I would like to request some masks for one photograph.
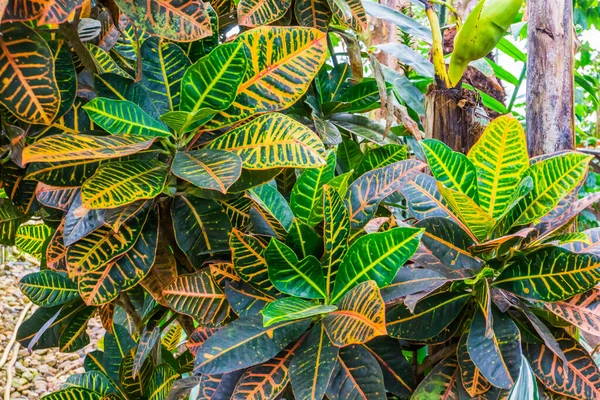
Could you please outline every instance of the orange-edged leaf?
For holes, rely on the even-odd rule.
[[[353,345],[339,349],[338,364],[331,377],[326,394],[329,399],[384,400],[387,398],[383,380],[383,375],[380,367],[377,361],[369,351],[360,345]]]
[[[367,30],[367,20],[365,10],[360,0],[328,0],[329,5],[337,22],[344,26],[352,29],[358,32],[362,32]]]
[[[375,213],[381,201],[395,192],[408,180],[415,174],[427,166],[418,160],[403,160],[368,172],[364,174],[351,184],[345,197],[345,202],[349,212],[352,228],[363,228]]]
[[[238,4],[237,15],[238,13],[238,22],[240,26],[254,27],[266,25],[279,19],[285,15],[291,4],[291,0],[241,0]]]
[[[197,353],[207,339],[214,334],[217,330],[213,328],[208,328],[203,326],[199,326],[201,327],[196,328],[189,337],[187,343],[186,341],[186,346],[195,357]]]
[[[165,299],[171,308],[177,312],[192,316],[203,325],[212,327],[219,326],[231,318],[231,310],[224,293],[216,284],[213,280],[209,271],[205,269],[195,274],[181,275],[163,291]]]
[[[325,394],[328,383],[335,368],[337,359],[340,349],[332,344],[328,336],[322,323],[317,323],[304,337],[290,365],[290,375],[292,388],[296,398],[307,399],[322,399]]]
[[[272,296],[278,293],[271,281],[269,280],[267,263],[263,253],[266,248],[259,240],[236,229],[233,229],[231,235],[229,244],[231,248],[234,267],[241,279],[247,282],[252,286],[264,293]]]
[[[70,276],[80,276],[98,270],[133,247],[141,233],[145,222],[149,214],[147,210],[141,210],[124,225],[120,228],[119,232],[113,232],[111,228],[103,226],[96,230],[69,246],[67,253],[67,268]]]
[[[234,311],[240,318],[248,316],[254,316],[261,312],[268,303],[272,302],[274,298],[255,289],[245,282],[243,282],[237,287],[226,283],[225,288],[226,297],[230,305]]]
[[[93,271],[87,271],[78,277],[78,287],[81,296],[88,305],[100,305],[108,303],[118,297],[121,292],[131,289],[143,279],[155,262],[158,239],[158,217],[156,212],[152,211],[145,223],[142,231],[132,248],[121,257],[104,265]]]
[[[221,289],[225,289],[225,282],[240,282],[241,280],[237,274],[234,268],[232,263],[226,262],[217,262],[209,264],[209,266],[212,277],[217,284]]]
[[[276,113],[269,113],[258,117],[250,122],[232,130],[220,136],[209,144],[208,148],[228,151],[236,154],[241,158],[243,168],[253,170],[260,170],[284,167],[307,168],[325,165],[325,151],[321,139],[307,127],[284,114]]]
[[[289,366],[292,358],[301,342],[299,341],[283,350],[274,358],[266,362],[253,367],[245,371],[238,382],[232,395],[230,400],[259,400],[276,398],[284,389],[289,381]]]
[[[374,281],[369,280],[356,286],[345,294],[341,299],[337,305],[338,309],[326,315],[323,321],[328,336],[335,345],[340,347],[355,344],[360,344],[365,343],[377,336],[386,335],[387,331],[385,324],[385,306],[377,285]]]
[[[545,308],[584,331],[596,336],[600,336],[600,289],[596,288],[592,288],[591,290],[573,297],[566,301],[549,303],[548,301],[543,304]]]
[[[0,88],[0,103],[6,107],[18,118],[29,123],[49,125],[57,114],[60,104],[60,93],[54,75],[54,65],[51,51],[44,39],[30,27],[21,23],[14,24],[3,24],[0,37],[0,63],[3,67],[0,71],[0,80],[3,84]],[[21,7],[25,5],[14,4],[14,6]],[[42,3],[52,3],[47,0]]]
[[[336,310],[337,306],[323,305],[296,297],[285,297],[269,303],[262,309],[261,313],[263,316],[263,325],[266,327],[283,321],[296,320],[315,316],[321,314],[325,314]]]
[[[37,25],[58,24],[65,22],[73,11],[81,6],[85,0],[8,0],[6,6],[4,17],[0,11],[0,18],[4,22],[30,21],[35,20]]]
[[[461,336],[461,338],[457,348],[457,356],[460,369],[461,379],[463,385],[469,396],[473,397],[485,393],[490,389],[491,385],[483,376],[480,371],[470,358],[467,348],[467,342],[468,334],[466,333]]]
[[[580,399],[593,399],[600,398],[600,372],[595,362],[583,347],[563,330],[559,330],[555,336],[560,347],[566,356],[568,363],[563,365],[555,354],[543,344],[523,344],[523,351],[528,360],[535,375],[547,388],[559,394]]]
[[[246,74],[238,89],[237,97],[231,106],[218,114],[206,125],[208,130],[217,127],[229,126],[240,120],[246,119],[258,113],[283,110],[295,103],[306,91],[310,83],[327,57],[326,42],[326,33],[310,28],[286,27],[270,27],[266,26],[253,29],[240,35],[237,40],[243,42],[249,49],[249,60]]]
[[[66,261],[67,248],[64,244],[63,234],[64,232],[64,219],[59,226],[55,231],[46,248],[46,263],[47,267],[53,270],[58,271],[67,272]]]
[[[156,258],[154,264],[146,276],[141,282],[141,284],[157,302],[164,306],[168,306],[168,304],[164,298],[163,291],[168,285],[176,279],[178,275],[177,268],[177,263],[170,247],[159,240],[159,244],[157,249]]]
[[[99,315],[102,326],[108,333],[113,333],[114,319],[113,321],[114,317],[116,302],[110,302],[99,307]]]
[[[64,211],[68,211],[69,207],[75,196],[79,193],[79,189],[76,187],[58,187],[47,185],[39,182],[36,189],[36,197],[39,202],[45,206],[57,209]]]
[[[94,136],[82,134],[75,135],[67,134],[58,134],[44,138],[29,146],[23,150],[23,163],[38,162],[50,162],[84,160],[94,159],[115,158],[132,154],[149,148],[152,144],[154,140],[139,136],[126,135],[112,136]]]
[[[137,27],[142,28],[150,34],[181,42],[188,42],[197,40],[212,35],[212,30],[205,3],[200,0],[115,0],[122,12],[127,15]]]
[[[230,186],[239,178],[241,173],[242,161],[237,155],[230,152],[208,149],[187,152],[177,152],[172,167],[172,173],[196,186],[204,189],[215,190],[226,193]]]
[[[244,371],[242,370],[221,374],[202,374],[202,375],[199,387],[199,393],[196,400],[211,400],[230,399],[237,383]]]

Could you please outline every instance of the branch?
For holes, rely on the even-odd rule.
[[[424,362],[419,365],[417,369],[417,376],[424,375],[425,371],[432,367],[440,361],[447,357],[456,351],[457,345],[455,344],[450,346],[445,347],[441,350],[427,357]]]
[[[64,23],[59,25],[59,32],[69,41],[77,55],[82,62],[85,68],[92,74],[98,74],[96,63],[85,45],[81,41],[77,30],[79,22],[79,16],[80,10],[78,10],[72,23]]]
[[[9,342],[6,347],[2,358],[0,361],[0,369],[5,364],[7,360],[14,343],[16,342],[17,332],[24,319],[26,315],[33,305],[31,302],[26,304],[21,313],[17,321],[15,326],[14,331]]]
[[[142,321],[135,309],[135,307],[132,303],[128,295],[123,291],[118,298],[118,303],[125,311],[129,317],[131,317],[135,326],[138,331],[141,329]]]

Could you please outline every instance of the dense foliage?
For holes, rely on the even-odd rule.
[[[61,390],[46,399],[176,399],[194,390],[198,399],[353,398],[526,398],[563,396],[584,399],[600,397],[600,370],[578,340],[575,328],[597,335],[600,331],[596,283],[600,282],[599,231],[571,232],[575,217],[600,197],[596,193],[578,200],[591,157],[573,151],[529,159],[523,128],[510,114],[493,120],[467,156],[434,139],[420,140],[421,90],[434,78],[432,63],[405,45],[380,46],[411,67],[411,81],[363,50],[355,32],[366,31],[366,11],[358,0],[239,1],[235,7],[228,1],[165,0],[63,1],[9,1],[3,16],[0,36],[2,127],[0,241],[41,259],[41,270],[23,277],[20,288],[39,309],[18,329],[17,340],[30,350],[53,348],[72,353],[88,345],[87,322],[98,314],[107,333],[97,348],[85,356],[85,373],[71,376]],[[371,15],[392,20],[414,37],[431,39],[431,31],[403,14],[372,2],[363,4]],[[331,54],[341,39],[345,44],[345,54]],[[380,110],[384,124],[365,115]],[[504,33],[492,32],[494,46]]]

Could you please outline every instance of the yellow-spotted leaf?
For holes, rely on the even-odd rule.
[[[177,346],[181,341],[182,334],[183,330],[182,325],[176,324],[171,326],[165,335],[161,338],[161,344],[169,351],[174,351],[177,347]]]
[[[507,264],[503,271],[493,283],[494,286],[507,290],[523,298],[550,302],[561,301],[587,291],[600,282],[600,257],[595,255],[582,253],[573,253],[565,249],[554,247],[542,247],[535,251],[514,257]]]
[[[304,125],[283,114],[275,113],[270,113],[261,116],[242,126],[232,130],[209,143],[208,148],[226,150],[237,154],[242,160],[244,169],[258,170],[282,167],[299,168],[317,167],[325,164],[324,147],[319,137]]]
[[[103,164],[92,177],[83,184],[81,190],[82,206],[88,209],[100,209],[115,208],[142,199],[151,199],[157,196],[162,190],[167,177],[167,172],[163,163],[155,161],[133,160],[134,161],[112,162]]]
[[[267,304],[261,312],[263,316],[263,325],[266,327],[281,322],[306,318],[321,314],[325,314],[337,309],[337,306],[323,305],[296,297],[285,297],[287,298],[277,299]]]
[[[224,293],[213,280],[209,270],[205,269],[197,273],[188,275],[181,275],[163,291],[164,298],[172,309],[180,313],[192,316],[204,326],[208,326],[212,327],[219,326],[230,319],[232,312]]]
[[[8,0],[4,3],[6,8],[3,16],[2,13],[2,2],[0,2],[0,17],[3,22],[36,21],[38,25],[57,24],[65,22],[73,11],[83,4],[85,0]]]
[[[474,165],[464,154],[454,151],[441,141],[433,139],[425,139],[420,142],[421,147],[427,158],[428,163],[434,177],[446,187],[466,195],[478,204],[477,172]]]
[[[349,291],[342,297],[337,305],[338,309],[326,315],[323,321],[327,333],[332,342],[337,346],[341,347],[356,344],[360,344],[365,343],[377,336],[386,335],[387,331],[385,323],[385,305],[376,282],[369,280],[358,285]]]
[[[379,287],[384,287],[392,281],[398,270],[416,252],[423,231],[422,229],[404,228],[395,228],[385,232],[369,234],[361,237],[352,244],[343,259],[336,276],[331,303],[337,303],[345,293],[363,281],[374,280]]]
[[[16,232],[23,217],[21,213],[13,203],[7,198],[0,198],[0,244],[9,245],[14,245]]]
[[[277,20],[284,16],[291,4],[291,0],[240,0],[237,10],[239,26],[255,27],[268,24]]]
[[[168,137],[172,135],[166,126],[161,122],[154,119],[144,112],[138,105],[126,100],[115,100],[99,97],[98,96],[83,107],[91,119],[100,127],[110,133],[116,135],[122,135],[122,134],[143,136],[148,138],[159,137]]]
[[[181,83],[181,99],[180,110],[194,114],[200,110],[206,108],[218,111],[225,110],[233,103],[239,86],[246,73],[248,63],[246,53],[246,47],[243,41],[219,45],[209,54],[199,60],[187,69]]]
[[[187,42],[198,40],[211,35],[212,29],[207,11],[209,5],[201,0],[115,0],[120,10],[139,28],[143,28],[147,33],[176,41]]]
[[[177,152],[172,165],[172,171],[174,175],[191,183],[196,186],[204,189],[215,190],[226,193],[229,188],[240,176],[242,167],[242,163],[240,159],[237,155],[230,152],[208,149],[186,152]]]
[[[46,400],[101,400],[105,398],[101,394],[96,392],[92,390],[81,387],[68,387],[68,388],[57,391],[49,394],[43,397]]]
[[[142,209],[128,220],[126,224],[122,225],[118,232],[113,232],[111,227],[104,226],[100,227],[74,243],[70,245],[67,251],[67,267],[70,277],[83,275],[97,270],[126,252],[133,247],[141,233],[145,222],[149,214],[147,209]]]
[[[328,26],[332,16],[332,13],[327,0],[296,0],[294,3],[294,14],[297,20],[302,26],[314,28],[323,31],[327,31]]]
[[[110,136],[96,136],[80,134],[76,135],[66,134],[57,134],[42,139],[27,147],[23,151],[23,163],[38,162],[54,162],[112,158],[116,158],[132,154],[147,149],[152,145],[154,138],[147,138],[139,136],[130,135]]]
[[[438,181],[437,183],[438,189],[443,198],[450,208],[457,216],[468,228],[479,241],[485,241],[494,226],[496,221],[486,212],[482,209],[469,197],[463,193],[448,188]]]
[[[36,305],[47,307],[62,305],[78,297],[77,287],[65,274],[49,270],[41,270],[41,271],[25,275],[19,282],[19,287],[24,294]]]
[[[3,67],[0,71],[0,80],[3,84],[0,88],[0,103],[10,110],[16,117],[28,123],[50,125],[57,114],[60,106],[60,94],[55,78],[54,65],[51,51],[44,39],[31,28],[21,23],[15,24],[3,24],[0,37],[0,63]]]
[[[286,27],[258,27],[240,35],[237,40],[245,44],[249,50],[249,62],[245,76],[238,88],[237,95],[231,107],[221,112],[206,126],[210,129],[231,125],[238,121],[243,120],[260,113],[283,110],[295,103],[306,91],[310,83],[327,57],[326,40],[326,33],[310,28]]]
[[[468,153],[468,158],[474,165],[477,173],[479,204],[481,208],[495,218],[501,214],[510,203],[513,193],[521,181],[529,165],[525,133],[523,128],[518,120],[510,115],[505,115],[492,120],[480,138]]]
[[[593,157],[582,153],[568,152],[544,159],[530,166],[526,174],[532,178],[534,183],[533,190],[526,195],[507,215],[507,227],[518,225],[524,225],[537,220],[543,216],[556,206],[558,202],[574,189],[584,178],[587,172],[589,163]]]
[[[155,262],[158,242],[158,215],[152,211],[145,223],[140,235],[131,249],[114,261],[108,262],[97,270],[87,272],[78,277],[78,289],[82,298],[87,304],[96,306],[106,304],[118,297],[120,293],[132,288],[144,279]]]
[[[362,32],[367,30],[367,22],[365,10],[360,0],[328,0],[329,5],[337,22],[344,26],[352,29],[358,32]]]
[[[324,240],[324,254],[321,261],[326,281],[326,297],[329,301],[334,286],[335,278],[342,260],[348,249],[348,240],[350,233],[350,221],[348,216],[348,212],[343,202],[341,197],[336,190],[326,185],[323,190],[324,230],[323,238]]]
[[[152,93],[151,97],[158,110],[162,113],[177,110],[180,103],[181,82],[191,63],[184,51],[176,44],[156,37],[152,37],[143,41],[140,50],[142,60],[141,83],[148,91]]]
[[[52,234],[53,230],[48,225],[42,224],[25,224],[27,225],[22,225],[17,229],[15,243],[18,249],[37,258],[41,258],[42,254],[43,245]]]
[[[92,56],[97,68],[99,73],[112,73],[121,76],[121,77],[131,79],[132,77],[119,66],[116,61],[112,58],[108,52],[97,46],[92,44],[88,44],[87,47],[89,51]]]

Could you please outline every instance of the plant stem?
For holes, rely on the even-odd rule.
[[[129,297],[125,292],[121,292],[119,299],[119,303],[123,308],[127,314],[127,315],[131,317],[135,326],[138,331],[142,330],[141,329],[142,320],[137,313],[134,306]]]
[[[432,55],[435,74],[438,81],[438,86],[442,86],[444,89],[450,87],[449,79],[447,74],[443,51],[443,39],[438,19],[431,2],[425,0],[421,0],[425,5],[427,17],[429,21],[432,33],[432,37],[433,41],[432,46]]]
[[[72,23],[64,23],[59,25],[59,31],[71,44],[74,50],[88,72],[94,75],[98,73],[95,61],[89,52],[87,48],[81,41],[78,34],[77,29],[79,22],[80,9],[75,14],[74,19]]]
[[[437,352],[428,356],[424,361],[424,362],[419,365],[417,369],[417,376],[424,375],[427,369],[431,368],[440,361],[456,351],[457,345],[455,344],[444,348]]]
[[[327,45],[330,55],[332,62],[334,67],[337,67],[338,63],[336,55],[334,49],[333,44],[330,36],[328,32],[327,34]]]
[[[519,78],[518,85],[515,86],[510,102],[508,106],[508,112],[511,112],[517,97],[519,91],[526,74],[527,66],[525,62],[524,64]]]

